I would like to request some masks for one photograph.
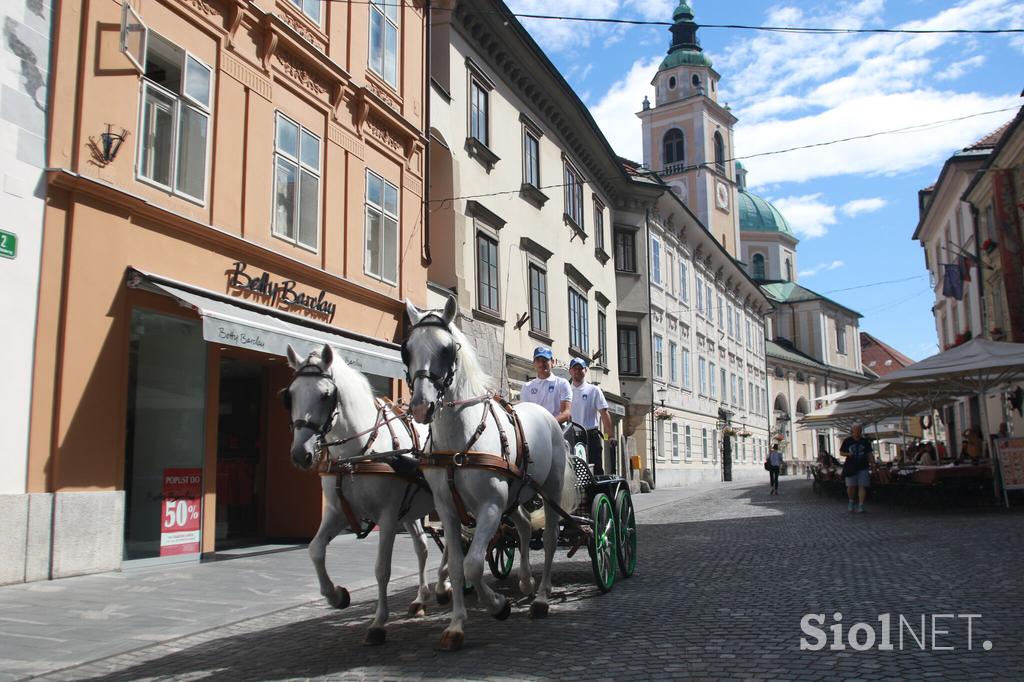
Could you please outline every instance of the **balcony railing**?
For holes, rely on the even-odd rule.
[[[686,169],[686,163],[675,163],[673,164],[669,164],[664,167],[661,174],[664,176],[669,176],[683,173]]]

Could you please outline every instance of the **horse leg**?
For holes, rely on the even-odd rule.
[[[440,650],[455,651],[462,648],[464,641],[464,626],[467,616],[464,593],[465,580],[463,568],[463,553],[461,543],[461,523],[449,493],[446,498],[439,499],[435,492],[436,507],[443,524],[448,569],[451,581],[452,614],[448,627],[444,630],[439,645]],[[446,487],[443,492],[449,492]]]
[[[426,615],[425,605],[429,595],[429,589],[426,578],[427,544],[421,519],[407,520],[402,522],[412,541],[414,550],[417,556],[419,584],[418,590],[415,600],[409,605],[408,615],[412,617],[422,617]]]
[[[379,532],[378,537],[379,544],[375,570],[378,587],[378,606],[375,618],[371,624],[364,641],[365,644],[374,645],[384,644],[386,637],[384,626],[388,618],[387,588],[390,579],[393,550],[397,526],[396,512],[392,510],[387,510],[378,521]]]
[[[436,600],[439,605],[446,605],[451,601],[452,589],[449,578],[447,542],[445,545],[442,551],[441,562],[438,568],[437,582],[435,586],[435,596]]]
[[[521,592],[525,595],[533,594],[534,587],[529,560],[530,545],[529,545],[532,533],[532,524],[529,516],[520,506],[510,515],[518,533],[520,545],[519,585]]]
[[[546,617],[549,608],[548,599],[551,588],[551,577],[553,560],[558,536],[559,516],[552,505],[545,501],[544,555],[544,564],[540,587],[530,609],[530,616],[536,618]]]
[[[501,506],[490,504],[478,510],[474,537],[464,561],[464,573],[467,580],[471,581],[478,593],[478,599],[491,615],[500,620],[506,620],[512,611],[508,599],[494,591],[487,583],[484,576],[484,570],[487,547],[497,531],[501,521]]]
[[[328,575],[325,566],[326,547],[346,524],[341,510],[336,485],[336,475],[323,475],[321,479],[326,506],[319,529],[309,546],[309,553],[317,575],[321,593],[332,607],[343,609],[350,604],[350,595],[346,589],[335,585]]]

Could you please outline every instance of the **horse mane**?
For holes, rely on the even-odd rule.
[[[457,326],[451,325],[450,330],[458,346],[458,370],[455,374],[454,384],[457,394],[464,397],[482,395],[493,390],[493,380],[482,367],[474,348],[465,335]]]

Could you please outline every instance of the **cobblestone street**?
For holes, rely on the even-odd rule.
[[[1024,611],[1024,540],[1020,512],[991,510],[910,510],[869,504],[866,515],[848,515],[844,501],[813,494],[809,482],[783,479],[780,496],[768,496],[766,485],[735,484],[640,510],[640,559],[636,574],[603,596],[594,588],[585,551],[570,561],[559,553],[551,613],[547,620],[530,621],[526,601],[520,598],[509,621],[497,622],[476,608],[471,596],[465,649],[453,654],[434,650],[448,614],[435,606],[423,620],[396,616],[389,625],[387,643],[379,648],[362,645],[375,591],[361,589],[348,610],[335,611],[316,601],[55,673],[43,679],[258,679],[329,678],[352,679],[655,679],[678,678],[735,679],[1019,679],[1024,663],[1020,614]],[[844,639],[850,626],[862,621],[875,629],[878,641],[871,650],[801,651],[801,621],[805,613],[826,614],[820,628],[827,631],[841,611]],[[391,612],[401,614],[414,593],[407,578],[396,585]],[[877,650],[883,636],[878,617],[887,613],[892,615],[891,651]],[[923,652],[908,628],[921,638],[921,616],[927,625]],[[969,651],[966,620],[955,614],[974,614]],[[933,645],[932,614],[949,614],[936,623],[938,630]],[[505,594],[515,594],[513,579],[499,584]],[[908,621],[900,644],[899,615]],[[534,553],[535,573],[542,555]]]

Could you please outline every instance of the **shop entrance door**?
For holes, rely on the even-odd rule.
[[[265,541],[266,477],[266,422],[265,397],[267,380],[265,367],[257,360],[225,354],[221,356],[218,419],[216,504],[216,551],[248,545],[261,544]]]

